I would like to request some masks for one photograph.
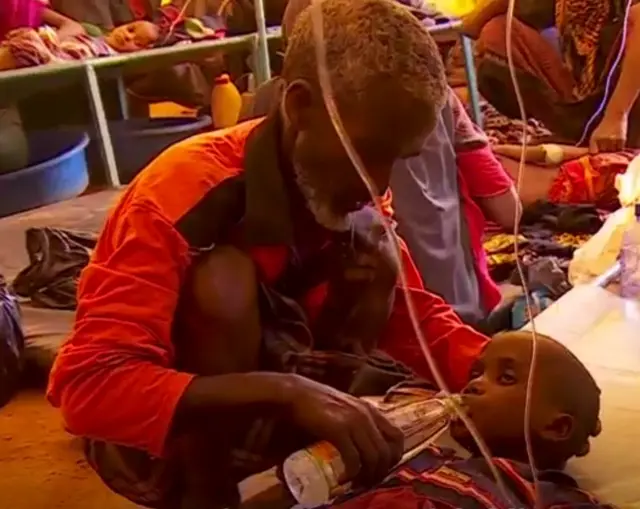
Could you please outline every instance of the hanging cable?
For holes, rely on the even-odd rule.
[[[330,73],[326,60],[326,52],[322,6],[322,0],[312,0],[311,7],[311,17],[319,82],[324,102],[334,127],[351,162],[364,183],[381,218],[386,235],[392,240],[394,258],[399,269],[400,283],[406,302],[409,316],[418,342],[436,383],[471,434],[495,479],[499,489],[505,500],[509,503],[517,503],[509,493],[498,469],[495,465],[489,450],[477,429],[471,420],[453,397],[430,351],[421,329],[405,273],[402,267],[401,252],[397,238],[389,222],[384,215],[378,199],[379,193],[369,175],[352,143],[340,117],[332,89]]]

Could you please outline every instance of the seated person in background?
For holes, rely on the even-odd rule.
[[[489,314],[501,300],[499,289],[489,276],[485,253],[482,245],[485,223],[485,218],[498,224],[508,231],[512,230],[519,215],[519,202],[512,182],[494,155],[483,132],[474,125],[456,95],[449,88],[447,102],[439,114],[434,132],[427,138],[418,156],[397,161],[391,179],[391,192],[398,232],[406,242],[426,287],[444,298],[467,323],[484,328]],[[277,103],[283,89],[282,79],[274,78],[257,90],[249,112],[245,112],[245,118],[267,114]],[[311,0],[290,0],[284,15],[282,29],[285,42],[299,14]]]
[[[579,489],[575,481],[561,471],[570,458],[588,454],[590,438],[600,434],[600,390],[587,370],[575,356],[559,343],[545,336],[538,336],[538,355],[532,401],[531,423],[532,445],[541,489],[536,493],[526,451],[524,428],[524,410],[532,344],[531,334],[527,332],[512,332],[498,335],[489,343],[471,372],[471,380],[462,392],[467,414],[480,433],[494,457],[493,463],[502,476],[509,496],[506,500],[473,439],[461,420],[455,419],[450,426],[450,435],[472,455],[466,459],[451,451],[432,447],[400,467],[386,481],[374,488],[346,495],[329,506],[333,509],[357,509],[382,508],[405,509],[423,508],[498,509],[605,508],[610,506],[600,503],[591,495]]]
[[[520,191],[520,197],[525,207],[537,201],[546,201],[563,204],[592,204],[606,210],[613,210],[619,207],[618,195],[614,186],[616,176],[625,171],[633,158],[639,154],[637,150],[627,150],[609,153],[590,154],[587,148],[564,145],[544,144],[527,147]],[[495,145],[492,150],[498,155],[503,166],[515,181],[518,174],[521,149],[520,145]]]
[[[448,100],[440,114],[434,132],[426,139],[419,156],[398,161],[395,165],[391,179],[393,206],[400,236],[406,241],[411,255],[419,270],[426,288],[442,296],[467,323],[491,332],[492,326],[487,321],[501,299],[500,291],[489,275],[485,251],[482,245],[486,219],[511,232],[519,220],[520,204],[512,181],[494,155],[485,136],[469,117],[460,101],[452,90],[448,88]]]
[[[591,117],[597,114],[586,133],[584,144],[590,146],[592,152],[613,152],[627,147],[640,148],[640,105],[637,100],[640,89],[640,76],[637,70],[640,65],[640,6],[636,0],[517,0],[511,39],[519,86],[528,115],[541,121],[558,139],[573,145],[581,139]],[[481,94],[502,113],[511,118],[520,118],[506,57],[506,15],[508,0],[490,0],[477,3],[476,9],[464,19],[464,29],[469,36],[478,39],[478,82]],[[622,59],[618,59],[622,32],[625,36]],[[606,106],[601,112],[600,106],[605,99],[605,89],[609,89]]]
[[[371,199],[335,132],[318,88],[311,17],[303,12],[289,41],[282,74],[286,89],[279,104],[268,118],[193,137],[166,150],[131,183],[107,220],[91,259],[79,282],[75,329],[57,356],[48,387],[48,400],[61,409],[68,430],[87,438],[88,460],[108,485],[134,502],[154,507],[225,507],[237,505],[237,481],[276,462],[302,443],[291,444],[291,437],[301,434],[333,443],[342,452],[350,472],[370,482],[383,477],[402,452],[402,436],[382,415],[347,394],[294,373],[303,373],[328,382],[325,372],[340,371],[326,351],[350,352],[350,360],[366,357],[375,346],[428,379],[430,375],[410,321],[403,292],[395,289],[397,266],[389,257],[389,238],[357,225]],[[379,190],[386,190],[394,161],[417,153],[447,97],[444,71],[434,40],[406,10],[386,0],[326,0],[322,3],[329,67],[343,120]],[[450,385],[458,390],[488,338],[464,325],[441,299],[425,291],[405,252],[409,289],[421,329]],[[269,429],[290,438],[278,442]],[[334,383],[346,392],[352,384]],[[269,455],[271,445],[283,450]]]

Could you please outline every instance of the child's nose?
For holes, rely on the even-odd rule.
[[[484,394],[485,390],[485,385],[481,376],[469,382],[469,384],[463,389],[462,393],[466,395],[480,395]]]

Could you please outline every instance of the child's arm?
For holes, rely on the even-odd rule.
[[[563,162],[579,158],[589,153],[588,148],[565,145],[550,144],[548,145],[527,146],[525,154],[525,162],[541,165],[558,165]],[[521,154],[521,145],[496,145],[492,147],[494,153],[519,161]]]

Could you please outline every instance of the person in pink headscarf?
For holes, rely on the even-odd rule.
[[[64,16],[49,8],[40,0],[2,0],[0,3],[0,41],[2,41],[10,31],[20,28],[36,28],[43,24],[47,24],[56,29],[59,38],[62,39],[86,33],[81,24],[69,18]]]

